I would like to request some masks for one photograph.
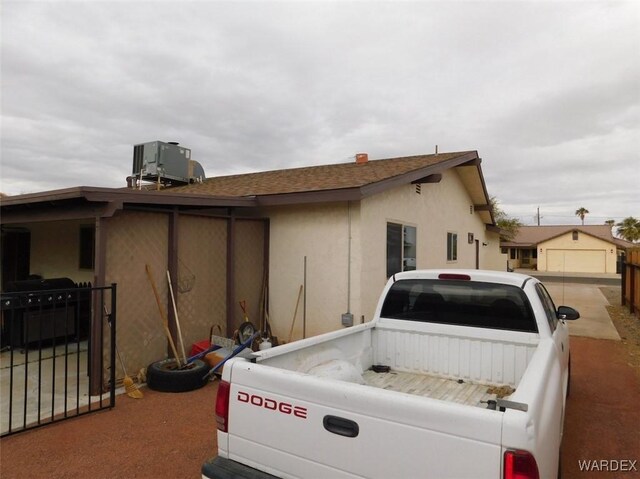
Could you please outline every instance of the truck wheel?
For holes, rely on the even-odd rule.
[[[558,460],[558,464],[557,479],[562,479],[562,450],[560,449],[559,457]]]
[[[568,376],[567,383],[566,398],[568,398],[570,394],[571,380],[571,356],[569,356],[568,365]]]
[[[207,382],[204,378],[210,367],[201,360],[196,360],[181,369],[178,368],[177,362],[173,359],[167,359],[151,363],[147,369],[147,384],[150,389],[162,392],[185,392],[194,390],[203,386]]]

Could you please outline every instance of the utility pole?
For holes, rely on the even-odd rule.
[[[537,207],[537,216],[536,214],[537,221],[537,225],[540,226],[540,218],[541,220],[540,213],[540,209],[541,208]]]

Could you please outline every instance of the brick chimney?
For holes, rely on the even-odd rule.
[[[368,154],[366,153],[357,153],[356,156],[356,163],[359,164],[364,164],[368,162]]]

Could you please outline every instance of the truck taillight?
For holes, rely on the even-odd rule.
[[[228,432],[228,423],[229,403],[231,384],[225,381],[220,381],[217,392],[215,411],[217,426],[218,430],[224,432]]]
[[[526,451],[518,450],[509,450],[504,453],[504,470],[503,479],[539,479],[539,474],[536,461],[532,454]]]

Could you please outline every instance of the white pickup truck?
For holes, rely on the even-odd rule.
[[[371,322],[254,353],[253,357],[233,359],[225,365],[218,391],[215,410],[218,427],[218,455],[202,466],[202,478],[468,478],[552,478],[559,472],[559,455],[570,376],[569,337],[565,321],[579,318],[577,310],[563,306],[556,308],[544,286],[534,278],[520,274],[470,270],[429,270],[398,273],[389,279]]]

